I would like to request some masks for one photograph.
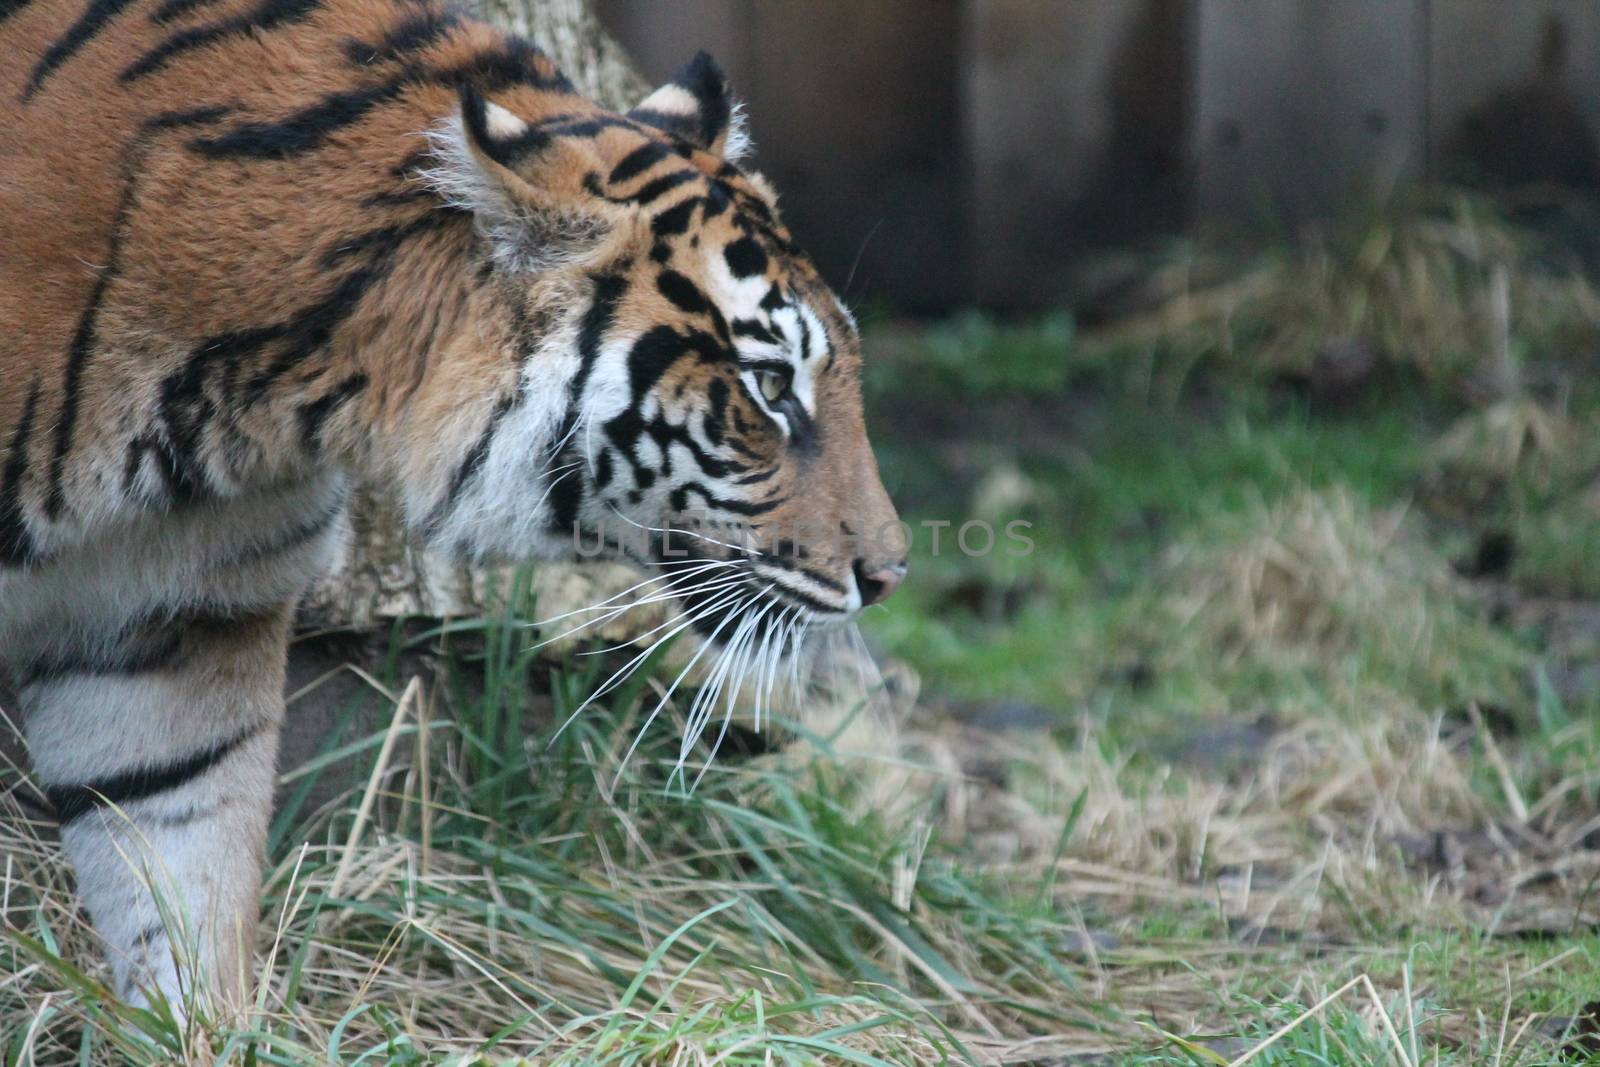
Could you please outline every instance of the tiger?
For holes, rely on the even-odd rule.
[[[626,114],[592,103],[535,45],[433,0],[0,0],[0,516],[0,668],[16,698],[24,741],[109,969],[111,994],[130,1004],[247,1003],[290,638],[298,598],[345,547],[352,487],[368,484],[395,502],[418,545],[477,564],[572,558],[575,533],[611,520],[652,534],[607,551],[643,565],[695,562],[665,586],[712,643],[764,616],[836,627],[890,594],[906,574],[903,542],[862,535],[898,524],[864,428],[859,328],[783,223],[773,188],[749,163],[743,111],[716,62],[702,52]],[[803,522],[834,537],[734,539],[700,533],[669,550],[665,534],[689,513],[763,534]]]

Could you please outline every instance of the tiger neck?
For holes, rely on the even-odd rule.
[[[573,460],[556,458],[574,429],[574,384],[583,361],[580,338],[582,320],[594,300],[594,282],[584,275],[507,279],[491,268],[485,240],[467,218],[438,207],[440,234],[405,251],[383,291],[374,295],[351,331],[352,357],[369,384],[367,396],[341,431],[342,457],[360,476],[396,488],[409,527],[429,544],[467,558],[496,559],[545,554],[539,545],[567,498],[551,469]],[[576,485],[577,472],[568,468],[567,484]]]

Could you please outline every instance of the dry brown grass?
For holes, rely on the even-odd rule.
[[[1571,984],[1600,974],[1600,961],[1575,933],[1600,922],[1594,774],[1556,754],[1585,751],[1583,723],[1567,723],[1530,744],[1499,734],[1483,714],[1425,700],[1485,648],[1472,597],[1398,511],[1370,509],[1346,492],[1303,492],[1177,549],[1159,571],[1168,639],[1160,671],[1203,670],[1222,716],[1241,716],[1233,681],[1246,675],[1301,679],[1319,699],[1278,705],[1242,764],[1167,762],[1114,745],[1104,723],[1088,715],[1054,733],[990,731],[926,715],[905,672],[868,708],[854,696],[877,680],[842,647],[812,709],[781,750],[719,765],[691,797],[662,789],[676,752],[673,722],[622,769],[640,712],[585,717],[553,748],[531,733],[484,782],[472,732],[504,708],[443,706],[440,687],[389,693],[395,713],[380,763],[341,800],[288,835],[268,879],[258,1009],[243,1029],[199,1026],[147,1036],[69,968],[97,973],[96,954],[43,821],[28,816],[18,772],[0,810],[1,1046],[15,1062],[75,1062],[89,1033],[91,1062],[243,1062],[248,1048],[274,1062],[459,1062],[480,1052],[538,1063],[1054,1063],[1072,1055],[1136,1053],[1178,1035],[1269,1031],[1363,972],[1372,975],[1346,1022],[1381,1044],[1390,1027],[1461,1063],[1512,1039],[1484,1033],[1483,1013],[1504,1014],[1516,1047],[1549,1053],[1560,1039],[1540,1018]]]
[[[808,907],[850,915],[891,987],[848,979],[836,961],[791,930],[772,977],[753,969],[787,919],[770,901],[777,881],[736,859],[748,847],[725,821],[661,828],[683,814],[636,784],[609,791],[609,758],[597,754],[591,768],[596,817],[627,829],[590,861],[573,865],[534,858],[560,854],[573,828],[518,843],[534,867],[497,869],[449,840],[424,847],[417,772],[375,775],[375,821],[362,833],[318,833],[280,858],[270,878],[258,1027],[284,1033],[279,1050],[340,1048],[347,1057],[394,1040],[437,1057],[468,1053],[505,1025],[522,1019],[500,1049],[542,1062],[591,1062],[635,1027],[652,1032],[646,1063],[709,1063],[738,1044],[782,1048],[782,1030],[748,1030],[752,989],[780,1004],[793,977],[805,973],[818,1001],[796,1035],[838,1034],[839,1047],[892,1062],[938,1062],[941,1021],[978,1063],[1025,1062],[1150,1045],[1144,1017],[1177,1034],[1227,1029],[1234,995],[1318,990],[1346,964],[1374,970],[1385,996],[1396,992],[1398,946],[1377,931],[1407,928],[1422,942],[1440,931],[1542,929],[1600,922],[1600,901],[1582,894],[1600,871],[1600,852],[1554,849],[1548,836],[1512,822],[1476,790],[1473,732],[1401,713],[1385,723],[1305,722],[1271,736],[1252,771],[1230,780],[1132,767],[1087,726],[1074,744],[977,732],[948,723],[899,725],[893,742],[852,720],[860,756],[781,753],[771,769],[729,767],[756,808],[777,782],[804,778],[850,795],[852,818],[876,819],[887,794],[896,797],[895,858],[871,876],[933,951],[925,954],[857,898],[811,899]],[[6,862],[0,916],[11,930],[52,933],[63,958],[93,970],[94,949],[55,851],[11,800],[0,828]],[[15,967],[0,984],[13,1039],[48,1059],[69,1056],[81,1026],[109,1026],[93,999],[73,994],[51,967],[11,950]],[[1026,936],[1054,940],[1055,975],[1004,967],[1015,947],[990,927],[1024,915]],[[630,1002],[603,975],[651,971],[650,951],[688,923],[689,931]],[[546,913],[585,938],[571,943],[508,917],[551,893],[563,901]],[[982,920],[944,895],[950,885],[988,888]],[[191,1059],[208,1060],[217,1037],[189,1034]],[[1464,1011],[1444,1032],[1466,1041],[1473,1019]],[[438,767],[432,795],[451,795],[450,767]],[[1557,983],[1567,966],[1559,962],[1524,985]],[[1173,916],[1174,930],[1149,935],[1151,917]],[[679,1035],[662,1032],[686,1017],[697,1021]],[[791,881],[803,899],[824,886]],[[731,912],[703,915],[723,901],[741,901]]]
[[[1509,222],[1487,202],[1458,194],[1419,208],[1398,205],[1332,231],[1309,231],[1291,251],[1262,256],[1243,269],[1223,269],[1206,253],[1149,272],[1142,312],[1124,317],[1090,337],[1091,345],[1161,345],[1202,358],[1216,356],[1229,369],[1272,378],[1286,376],[1338,388],[1383,367],[1397,368],[1460,398],[1487,404],[1511,398],[1526,384],[1547,385],[1548,363],[1571,363],[1600,344],[1600,291],[1560,256],[1545,260],[1539,239]],[[1529,374],[1528,360],[1547,365]]]

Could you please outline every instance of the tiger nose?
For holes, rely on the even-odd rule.
[[[859,558],[854,561],[853,572],[863,606],[879,603],[891,595],[904,578],[908,567],[904,561],[891,564],[871,564]]]

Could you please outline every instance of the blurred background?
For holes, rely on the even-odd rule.
[[[1013,312],[1054,308],[1078,298],[1084,260],[1099,249],[1245,225],[1282,225],[1332,214],[1401,185],[1472,175],[1505,183],[1548,181],[1592,189],[1600,180],[1594,126],[1600,119],[1600,6],[1583,0],[875,0],[598,0],[596,12],[654,85],[701,47],[718,57],[749,107],[761,166],[783,192],[788,221],[838,286],[850,277],[856,298],[932,315],[961,304]]]
[[[1065,811],[1065,830],[1032,846],[1086,864],[1062,907],[1082,909],[1097,1001],[1149,1007],[1156,1028],[1188,1033],[1286,1018],[1363,969],[1412,1028],[1399,1062],[1600,1062],[1600,1002],[1600,937],[1600,502],[1600,3],[1564,0],[598,0],[599,15],[653,81],[703,46],[721,58],[748,106],[759,166],[776,181],[787,220],[864,321],[868,421],[891,494],[919,531],[903,591],[862,620],[869,641],[915,703],[906,718],[916,752],[940,752],[978,792],[947,810],[946,839],[1004,865],[1030,855],[1016,811]],[[1370,1022],[1326,1025],[1281,1062],[1394,1063]],[[1034,553],[965,555],[920,524],[1030,521]],[[1514,1020],[1498,1036],[1472,1028],[1472,1017]],[[1192,1049],[1138,1062],[1210,1062]],[[1187,1002],[1179,970],[1209,991]],[[1130,871],[1157,881],[1107,888]]]
[[[905,594],[868,618],[872,640],[920,674],[924,706],[985,718],[1055,725],[1085,715],[1142,740],[1171,733],[1173,751],[1210,747],[1219,728],[1248,749],[1261,739],[1237,723],[1298,709],[1341,715],[1370,711],[1348,685],[1307,683],[1307,668],[1373,680],[1423,714],[1464,714],[1469,702],[1528,710],[1536,674],[1585,707],[1600,687],[1600,626],[1571,623],[1571,612],[1600,617],[1600,480],[1590,400],[1600,352],[1600,300],[1590,283],[1599,246],[1600,5],[1586,0],[999,0],[596,0],[597,14],[653,83],[702,46],[720,58],[747,105],[760,168],[776,181],[787,221],[865,322],[870,423],[891,490],[912,522],[1027,519],[1036,525],[1033,555],[969,557],[920,533]],[[1385,597],[1417,603],[1431,633],[1440,612],[1460,613],[1472,634],[1435,645],[1389,629],[1398,611]],[[1351,591],[1360,565],[1381,588]]]

